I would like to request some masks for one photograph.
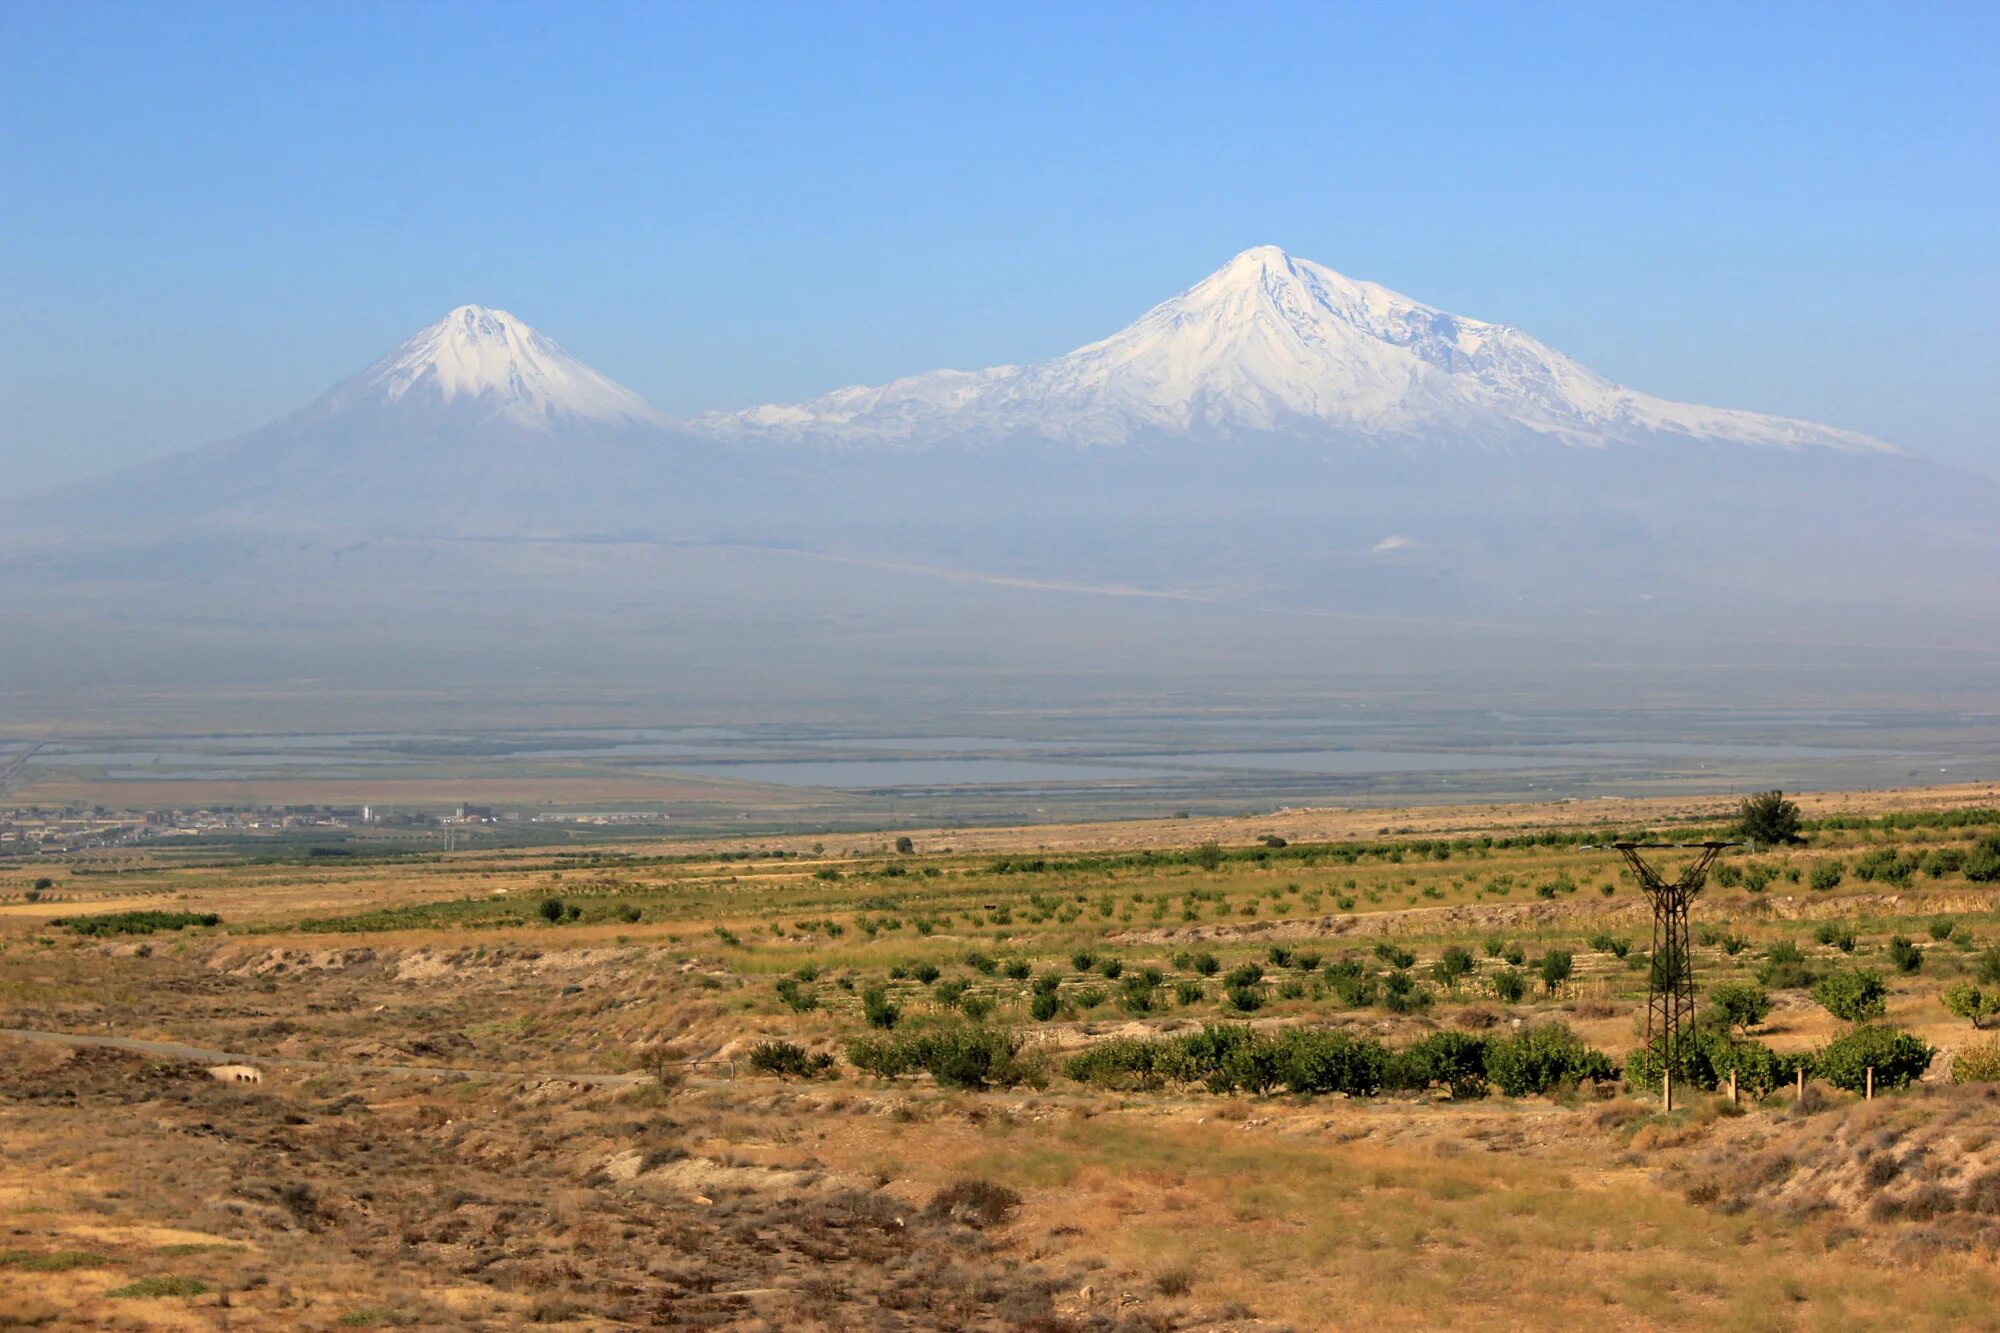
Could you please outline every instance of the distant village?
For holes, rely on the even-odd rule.
[[[596,826],[666,822],[658,812],[499,812],[492,806],[462,803],[449,810],[383,810],[368,806],[265,806],[245,808],[120,809],[97,806],[22,806],[0,810],[0,857],[46,855],[163,843],[178,839],[198,840],[267,837],[310,832],[361,833],[371,830],[432,831],[447,835],[476,826],[518,822],[555,823]]]

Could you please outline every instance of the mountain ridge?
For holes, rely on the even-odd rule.
[[[800,403],[700,415],[689,424],[724,439],[800,439],[821,444],[923,446],[959,439],[991,441],[1026,438],[1089,446],[1116,445],[1144,436],[1357,435],[1409,440],[1431,437],[1477,441],[1531,436],[1582,447],[1672,435],[1790,449],[1820,447],[1852,452],[1895,453],[1894,447],[1865,435],[1791,418],[1674,402],[1618,385],[1512,326],[1462,317],[1266,245],[1242,251],[1218,270],[1110,336],[1045,361],[973,371],[933,371],[874,386],[848,386]]]

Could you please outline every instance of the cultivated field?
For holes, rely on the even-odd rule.
[[[1722,830],[1726,802],[1294,812],[1256,819],[949,831],[639,847],[257,862],[253,852],[121,853],[0,869],[0,1027],[37,1035],[0,1037],[0,1325],[58,1328],[621,1327],[1114,1329],[1396,1327],[1994,1327],[2000,1297],[2000,796],[1963,788],[1814,798],[1800,843],[1732,851],[1695,909],[1695,966],[1711,1028],[1672,1113],[1618,1076],[1642,1043],[1651,942],[1645,906],[1602,840],[1645,830],[1677,841]],[[1707,1087],[1724,1067],[1738,1073],[1739,1102]],[[1848,1089],[1875,1067],[1881,1094]]]

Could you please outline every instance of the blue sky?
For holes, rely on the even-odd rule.
[[[14,493],[246,429],[296,406],[460,302],[505,306],[673,413],[787,399],[927,369],[1039,359],[1108,333],[1250,245],[1268,242],[1463,314],[1516,324],[1617,379],[1665,395],[1814,418],[1880,435],[1937,458],[2000,474],[1996,219],[2000,214],[2000,6],[1980,5],[931,5],[79,4],[0,5],[0,493]]]

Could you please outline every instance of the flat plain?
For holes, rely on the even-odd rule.
[[[1654,1086],[1610,1073],[1644,1044],[1650,917],[1607,840],[1644,833],[1678,843],[1723,831],[1732,803],[1717,798],[1286,812],[1253,817],[299,859],[235,849],[120,850],[0,868],[0,1028],[0,1088],[0,1325],[56,1328],[623,1327],[1097,1329],[1550,1326],[1789,1328],[1992,1327],[2000,1301],[2000,1082],[1954,1079],[1993,1038],[1940,997],[2000,981],[2000,891],[1978,857],[2000,830],[2000,792],[1963,787],[1805,797],[1803,841],[1727,854],[1694,911],[1700,999],[1754,989],[1769,1006],[1731,1035],[1780,1063],[1747,1066],[1737,1100],[1692,1080],[1667,1112]],[[1913,1082],[1868,1098],[1822,1056],[1799,1091],[1786,1060],[1831,1049],[1855,1026],[1815,999],[1830,976],[1879,979],[1879,1017],[1936,1052]]]

